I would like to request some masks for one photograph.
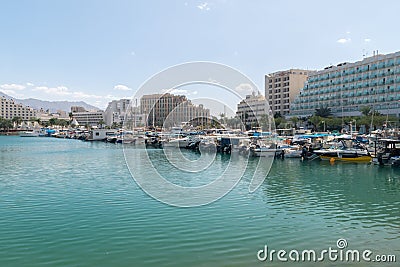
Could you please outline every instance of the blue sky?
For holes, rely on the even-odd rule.
[[[378,49],[380,53],[388,53],[400,50],[400,36],[398,32],[398,13],[400,2],[396,1],[241,1],[221,0],[199,1],[88,1],[2,0],[0,4],[0,90],[12,96],[22,98],[34,97],[45,100],[82,100],[104,108],[110,100],[133,95],[136,89],[151,76],[172,65],[190,61],[211,61],[229,65],[241,71],[253,80],[263,92],[265,74],[290,68],[320,69],[331,64],[362,59],[364,53],[372,56],[372,51]]]

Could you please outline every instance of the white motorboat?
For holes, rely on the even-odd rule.
[[[19,135],[21,137],[39,137],[39,134],[41,133],[34,131],[23,131],[25,132],[20,132]]]
[[[189,145],[190,141],[189,137],[180,137],[176,138],[169,138],[162,140],[162,146],[165,147],[183,148],[187,147]]]
[[[282,156],[283,152],[283,148],[278,148],[277,144],[272,140],[258,139],[256,139],[254,143],[250,146],[250,154],[251,156],[260,157],[273,157]]]
[[[301,158],[302,151],[300,147],[301,146],[289,146],[287,147],[282,147],[282,150],[283,148],[285,158]]]

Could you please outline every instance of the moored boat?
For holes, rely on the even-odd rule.
[[[24,132],[20,132],[19,135],[21,137],[39,137],[39,132],[33,131],[22,131]]]
[[[352,140],[340,140],[337,145],[329,148],[324,149],[314,150],[313,153],[319,156],[323,160],[334,160],[356,162],[369,162],[373,159],[369,152],[364,146],[359,143]]]
[[[383,165],[396,166],[400,166],[400,140],[384,139],[380,139],[378,142],[381,144],[376,153],[376,157],[374,157],[373,162],[376,164]]]

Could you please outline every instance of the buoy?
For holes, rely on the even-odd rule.
[[[330,163],[334,163],[335,161],[335,159],[334,158],[330,158]]]

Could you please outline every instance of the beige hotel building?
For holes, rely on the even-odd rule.
[[[265,96],[267,100],[274,115],[278,113],[282,115],[288,115],[290,110],[290,104],[299,94],[304,85],[307,80],[310,71],[306,70],[298,69],[289,69],[291,70],[280,71],[265,75]]]

